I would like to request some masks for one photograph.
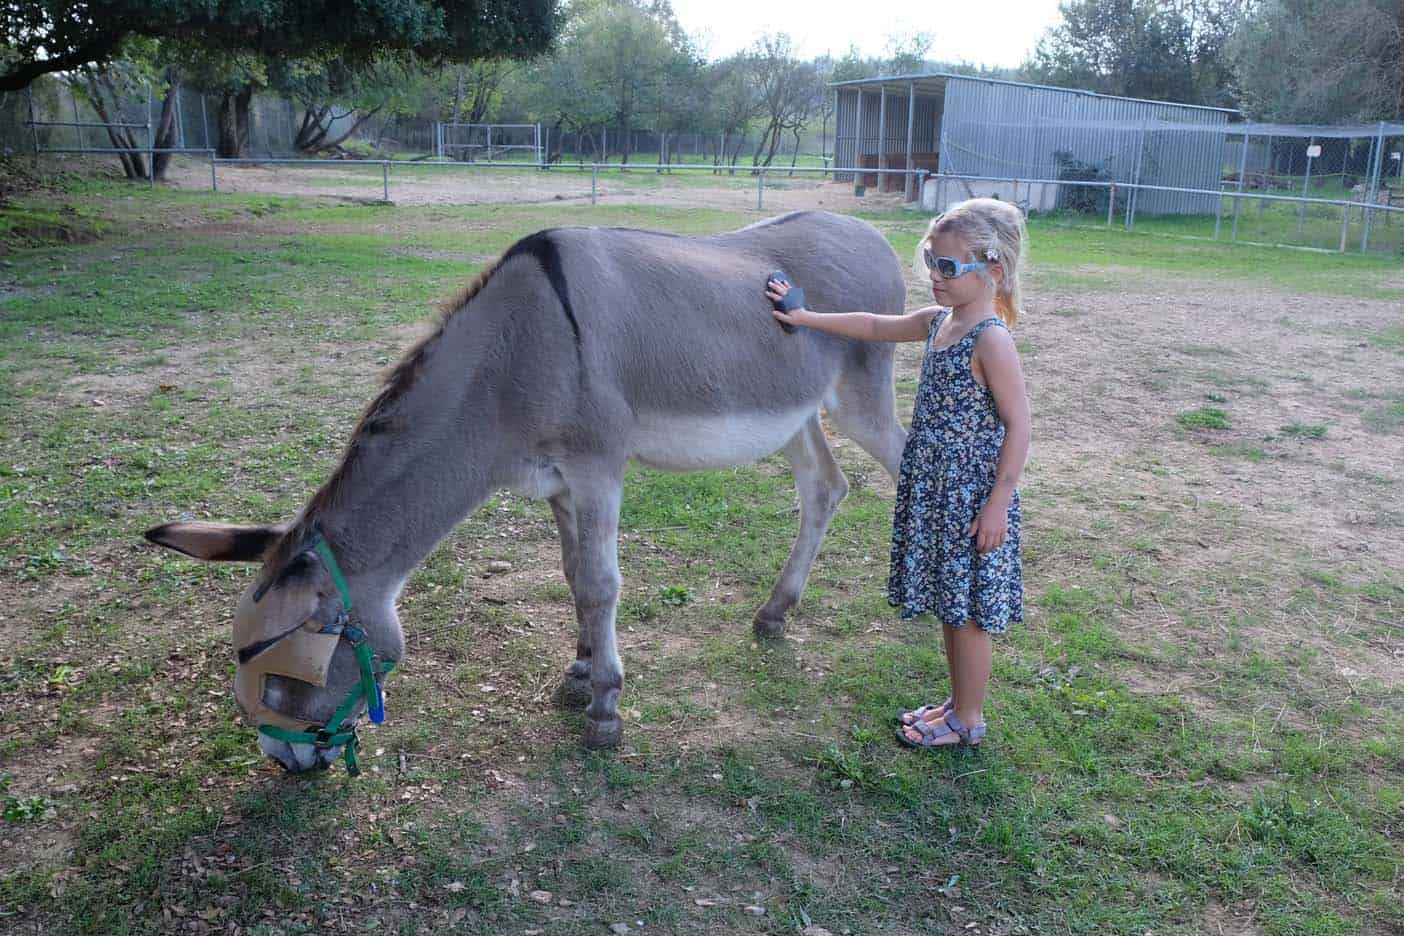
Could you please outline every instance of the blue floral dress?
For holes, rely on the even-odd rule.
[[[978,337],[987,327],[1006,327],[997,317],[985,320],[948,348],[932,348],[932,341],[949,310],[931,321],[910,430],[903,453],[896,497],[888,599],[904,619],[930,613],[946,624],[959,627],[972,619],[984,632],[1001,633],[1022,620],[1022,577],[1020,543],[1020,498],[1015,491],[1008,512],[1008,533],[1005,543],[988,553],[978,553],[967,530],[992,490],[1005,430],[997,411],[992,392],[975,381],[970,365]]]

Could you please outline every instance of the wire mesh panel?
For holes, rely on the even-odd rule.
[[[436,151],[440,157],[470,161],[478,160],[491,161],[502,159],[512,160],[535,161],[540,150],[539,125],[526,124],[439,123]]]

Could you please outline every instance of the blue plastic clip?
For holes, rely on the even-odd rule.
[[[369,700],[368,709],[369,720],[374,724],[380,724],[384,722],[385,718],[385,712],[382,687],[379,678],[375,682],[375,699]]]

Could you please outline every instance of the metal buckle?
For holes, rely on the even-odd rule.
[[[334,733],[325,727],[318,729],[315,733],[315,739],[313,743],[314,747],[319,750],[329,750],[333,745],[329,742]]]

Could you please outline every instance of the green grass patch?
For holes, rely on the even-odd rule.
[[[1196,409],[1180,412],[1176,417],[1177,422],[1182,428],[1193,429],[1226,430],[1230,428],[1228,414],[1223,409],[1216,407],[1201,407]]]
[[[1299,422],[1292,422],[1281,427],[1280,431],[1283,435],[1294,438],[1317,440],[1325,438],[1327,431],[1327,426],[1323,424],[1307,424]]]

